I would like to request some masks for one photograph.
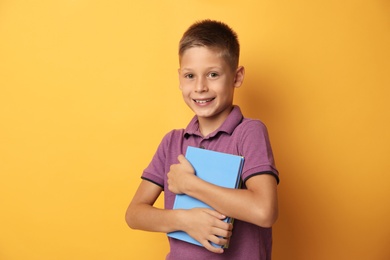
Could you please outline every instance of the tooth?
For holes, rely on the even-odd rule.
[[[211,99],[207,100],[194,100],[198,103],[202,103],[201,104],[211,101]]]

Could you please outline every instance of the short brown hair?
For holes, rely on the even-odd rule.
[[[204,20],[196,22],[188,28],[183,35],[180,41],[179,46],[179,56],[180,60],[186,50],[193,47],[206,47],[213,48],[221,52],[221,55],[226,61],[234,71],[238,66],[239,60],[240,47],[237,35],[229,26],[224,23],[219,21],[212,20],[206,19],[208,20]]]

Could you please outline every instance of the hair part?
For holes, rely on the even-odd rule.
[[[204,20],[196,22],[187,29],[183,35],[179,43],[179,57],[180,61],[185,51],[193,47],[205,47],[209,48],[214,49],[220,53],[221,57],[225,59],[228,64],[233,70],[237,69],[239,61],[240,47],[237,34],[234,30],[224,23],[219,21],[212,20],[206,19],[208,20]]]

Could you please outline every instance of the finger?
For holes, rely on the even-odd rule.
[[[200,243],[208,250],[214,253],[220,254],[224,252],[224,250],[222,248],[213,246],[208,240],[206,240]]]
[[[213,235],[209,237],[209,241],[215,244],[216,245],[223,246],[227,244],[229,240],[226,238]]]
[[[223,238],[227,238],[231,237],[232,233],[232,230],[228,230],[215,227],[212,230],[212,234],[213,234],[219,237]]]
[[[178,164],[171,164],[170,167],[170,172],[174,171],[178,166]]]
[[[226,216],[214,210],[204,208],[204,211],[208,214],[218,219],[214,223],[214,227],[218,228],[223,230],[230,231],[233,229],[233,224],[228,222],[224,221],[226,218]]]

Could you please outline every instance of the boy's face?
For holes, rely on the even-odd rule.
[[[230,113],[233,103],[234,89],[241,86],[244,76],[244,68],[240,67],[234,72],[218,51],[205,47],[192,47],[184,52],[181,58],[179,72],[179,76],[180,88],[182,92],[183,98],[186,103],[193,111],[197,115],[199,120],[210,119],[222,123]]]

